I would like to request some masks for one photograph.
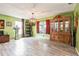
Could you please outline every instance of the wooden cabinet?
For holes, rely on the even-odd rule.
[[[4,43],[9,41],[9,35],[0,35],[0,43]]]
[[[51,26],[50,31],[50,39],[54,41],[61,42],[66,44],[71,45],[72,41],[71,34],[71,21],[69,16],[56,16],[52,21],[51,19],[51,23],[50,28]]]

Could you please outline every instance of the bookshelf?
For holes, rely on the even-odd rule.
[[[31,37],[32,35],[32,27],[29,20],[26,20],[25,23],[25,37]]]

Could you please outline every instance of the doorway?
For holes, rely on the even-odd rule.
[[[22,38],[22,22],[20,21],[15,21],[15,36],[18,38]]]

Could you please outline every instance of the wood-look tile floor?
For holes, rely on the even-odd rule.
[[[77,54],[74,48],[70,46],[60,43],[54,42],[47,40],[34,40],[31,38],[22,38],[24,39],[14,40],[13,40],[9,42],[5,43],[1,43],[0,46],[0,56],[77,56]]]

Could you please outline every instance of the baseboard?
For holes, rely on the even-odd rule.
[[[75,49],[79,57],[79,52],[76,47]]]

